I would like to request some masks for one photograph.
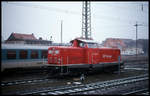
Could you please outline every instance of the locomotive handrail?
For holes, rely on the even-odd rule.
[[[63,66],[63,59],[61,55],[61,74],[62,72],[63,74],[62,70],[63,71],[62,67],[63,68],[62,64]]]

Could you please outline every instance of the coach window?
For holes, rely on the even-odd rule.
[[[38,59],[38,51],[34,50],[32,50],[31,53],[31,59]]]
[[[21,50],[20,53],[20,59],[27,59],[27,50]]]
[[[42,50],[42,58],[47,58],[48,52],[46,50]]]
[[[14,50],[15,51],[12,50],[8,50],[7,53],[7,59],[16,59],[16,51]]]

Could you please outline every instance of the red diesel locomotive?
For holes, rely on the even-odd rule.
[[[90,71],[94,69],[101,70],[113,71],[118,70],[118,67],[123,68],[123,62],[121,62],[121,59],[120,50],[116,48],[99,48],[97,43],[93,42],[92,40],[78,39],[77,38],[71,41],[72,44],[73,45],[68,47],[64,46],[57,46],[48,48],[48,64],[50,65],[53,70],[57,70],[57,72],[65,73],[74,72],[85,72]]]

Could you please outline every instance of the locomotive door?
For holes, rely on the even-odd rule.
[[[88,54],[88,62],[90,70],[93,70],[94,66],[94,64],[95,64],[99,63],[96,61],[97,55],[97,53],[95,52],[89,51]]]
[[[92,56],[92,64],[97,64],[98,63],[97,60],[97,56],[98,54],[94,52],[93,52],[91,56]]]
[[[96,52],[92,51],[89,51],[88,54],[88,64],[97,64],[98,63],[97,60],[98,53],[95,51]]]

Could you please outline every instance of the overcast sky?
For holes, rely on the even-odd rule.
[[[63,22],[63,43],[66,43],[73,39],[77,37],[80,37],[82,32],[81,28],[82,26],[82,2],[66,2],[68,1],[62,2],[28,2],[24,2],[20,1],[22,2],[2,2],[2,31],[1,36],[2,34],[2,39],[6,40],[10,35],[13,32],[19,33],[30,34],[34,33],[34,34],[37,39],[41,37],[45,40],[50,40],[50,36],[52,36],[52,38],[53,42],[60,43],[61,41],[60,37],[61,27],[61,19]],[[119,38],[134,39],[135,41],[136,36],[135,25],[137,20],[138,24],[142,24],[143,25],[138,27],[138,39],[148,39],[149,29],[148,24],[149,6],[148,2],[101,2],[95,1],[97,2],[91,2],[91,20],[92,36],[94,40],[101,43],[101,42],[107,38]]]

